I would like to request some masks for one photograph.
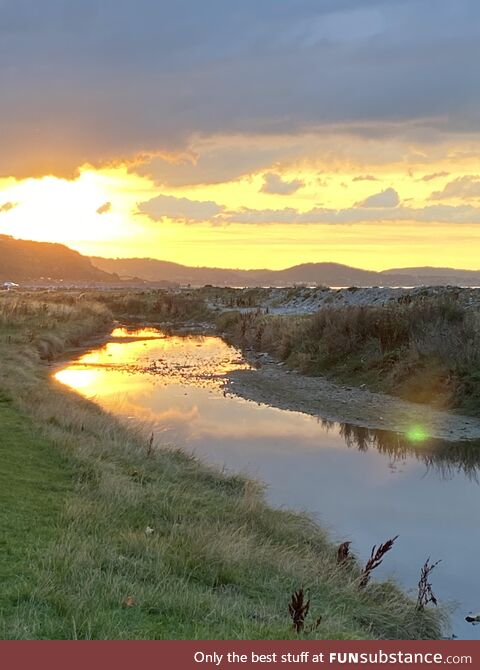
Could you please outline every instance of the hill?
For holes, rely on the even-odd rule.
[[[411,276],[399,272],[383,273],[359,269],[336,263],[310,263],[297,265],[283,270],[256,269],[250,270],[197,267],[192,267],[170,262],[148,258],[109,259],[92,257],[92,263],[106,272],[115,272],[123,278],[139,277],[147,281],[169,281],[181,284],[201,285],[210,284],[222,286],[286,286],[298,283],[335,286],[364,286],[381,285],[385,286],[406,285],[417,285],[422,282]]]
[[[365,270],[336,263],[304,263],[280,270],[258,269],[247,270],[205,267],[192,267],[172,262],[149,258],[131,258],[119,259],[95,257],[88,258],[62,244],[38,242],[17,239],[0,234],[0,281],[24,282],[29,281],[103,282],[111,283],[116,282],[139,284],[146,282],[166,287],[177,284],[199,286],[210,284],[221,286],[289,286],[296,284],[367,287],[372,286],[402,286],[445,285],[480,286],[480,271],[429,267],[398,268],[379,272]]]
[[[118,281],[118,277],[92,265],[90,259],[71,249],[61,244],[47,243],[16,239],[5,235],[0,235],[0,281],[12,281],[17,282],[43,280],[61,280],[65,281],[100,282]]]
[[[207,284],[222,286],[286,286],[303,283],[314,285],[343,286],[388,286],[456,285],[465,286],[480,286],[480,271],[428,267],[391,269],[380,272],[364,270],[337,263],[308,263],[296,265],[282,270],[256,269],[250,270],[187,266],[171,262],[149,258],[108,258],[92,257],[92,263],[106,272],[114,272],[125,278],[137,277],[150,282],[168,281],[185,285],[188,284],[200,286]]]
[[[259,271],[250,271],[203,267],[191,267],[171,262],[148,258],[109,259],[92,256],[91,261],[97,267],[107,272],[114,272],[124,279],[131,279],[137,277],[149,282],[170,281],[175,283],[201,285],[212,283],[227,286],[244,286],[245,274],[251,272],[255,273]],[[259,272],[269,272],[267,269]]]
[[[382,273],[387,274],[408,275],[413,278],[416,282],[422,283],[427,283],[431,285],[442,285],[447,284],[469,286],[480,286],[480,271],[468,270],[440,267],[427,267],[413,267],[389,270]]]

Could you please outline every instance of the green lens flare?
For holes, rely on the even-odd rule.
[[[425,440],[428,438],[428,434],[424,428],[420,426],[413,426],[406,432],[407,438],[411,441],[416,442],[420,442]]]

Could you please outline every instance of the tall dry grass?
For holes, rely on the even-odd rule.
[[[480,318],[477,312],[467,310],[453,299],[436,299],[428,298],[406,304],[378,307],[371,306],[327,307],[308,317],[270,316],[259,312],[241,313],[237,312],[224,314],[218,319],[218,327],[235,341],[260,350],[267,351],[305,373],[312,374],[328,373],[348,383],[365,383],[374,389],[381,390],[416,401],[457,408],[476,414],[480,413]]]
[[[206,320],[210,315],[210,311],[203,297],[193,290],[189,291],[175,292],[158,289],[159,290],[131,291],[115,291],[91,292],[88,296],[104,305],[117,317],[144,320],[154,320],[158,322],[192,322]]]

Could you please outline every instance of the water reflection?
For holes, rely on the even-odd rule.
[[[86,396],[114,400],[115,408],[126,414],[141,415],[143,419],[159,419],[158,407],[153,413],[148,407],[139,408],[134,394],[143,390],[144,397],[151,384],[164,386],[183,385],[199,388],[223,391],[225,375],[234,370],[251,368],[238,351],[217,337],[186,334],[169,334],[154,328],[129,329],[119,327],[113,331],[109,342],[97,350],[89,352],[70,365],[54,374],[57,380],[77,390]],[[476,479],[480,465],[480,442],[464,441],[455,443],[436,440],[413,441],[398,433],[319,419],[319,423],[326,433],[335,433],[341,436],[348,447],[364,452],[372,448],[389,457],[392,470],[409,457],[415,457],[430,469],[435,469],[442,477],[451,477],[457,472],[463,472],[467,477]],[[177,413],[181,422],[199,410],[182,408],[169,408],[167,413],[171,422]],[[258,423],[252,428],[257,436],[263,429]],[[271,434],[276,431],[274,426],[269,426],[267,430]]]
[[[415,588],[421,567],[428,555],[442,561],[435,574],[435,589],[442,601],[457,601],[461,603],[455,619],[456,634],[467,638],[478,637],[480,632],[464,622],[465,613],[480,608],[480,589],[470,576],[476,574],[480,537],[477,532],[480,491],[476,478],[480,462],[480,448],[468,442],[450,443],[435,441],[413,442],[394,433],[325,421],[308,415],[258,404],[224,394],[224,375],[232,370],[249,367],[238,352],[216,337],[193,335],[171,335],[155,329],[136,331],[117,329],[107,344],[84,355],[54,374],[58,380],[120,415],[150,422],[159,441],[183,447],[210,462],[259,477],[267,484],[267,497],[272,504],[307,510],[329,528],[335,541],[353,540],[355,554],[367,558],[373,545],[399,533],[395,548],[378,571],[379,575],[394,576],[407,588]]]
[[[423,463],[428,469],[435,469],[438,474],[445,478],[450,478],[456,473],[461,472],[469,478],[477,480],[480,463],[480,442],[475,441],[448,442],[439,440],[427,439],[421,442],[412,441],[398,433],[377,429],[371,429],[349,424],[340,424],[339,431],[347,446],[364,452],[371,448],[375,448],[381,453],[389,456],[393,464],[404,461],[409,457],[413,456]],[[327,429],[337,427],[336,423],[323,420],[321,425]]]
[[[169,385],[180,382],[191,385],[214,388],[222,388],[224,376],[230,371],[250,368],[237,350],[227,345],[217,337],[186,334],[170,334],[151,328],[144,328],[134,331],[124,328],[115,328],[109,342],[97,350],[87,353],[66,368],[54,374],[58,380],[78,390],[91,389],[97,396],[110,395],[124,391],[127,384],[119,374],[110,374],[106,377],[98,373],[103,368],[107,368],[110,373],[126,373],[130,375],[156,375],[158,384]]]

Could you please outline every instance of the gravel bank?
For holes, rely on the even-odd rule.
[[[480,439],[480,419],[474,418],[434,409],[428,406],[405,401],[382,393],[371,392],[365,388],[341,386],[323,377],[310,377],[286,369],[266,355],[261,355],[259,369],[238,370],[229,374],[226,381],[227,391],[250,400],[284,409],[298,411],[341,423],[348,423],[368,428],[388,430],[408,435],[413,429],[419,429],[431,438],[453,441]]]

